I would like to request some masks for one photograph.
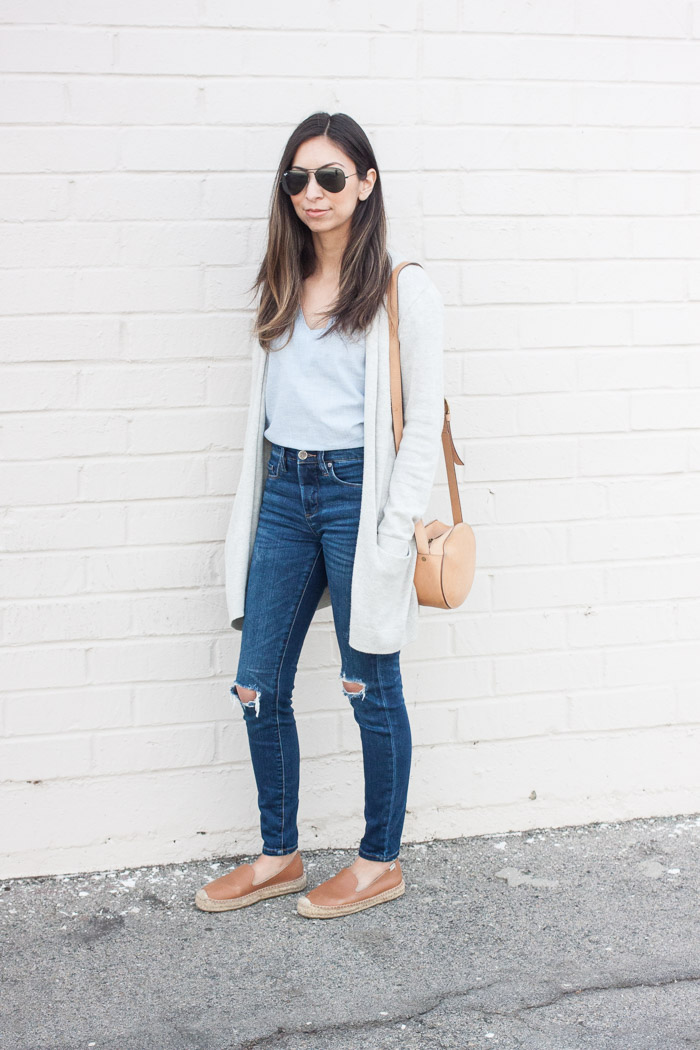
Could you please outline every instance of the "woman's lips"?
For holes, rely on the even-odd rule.
[[[321,210],[307,209],[307,214],[312,216],[316,216],[321,215],[327,213],[328,209]]]

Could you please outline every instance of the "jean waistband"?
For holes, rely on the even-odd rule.
[[[316,463],[334,461],[340,462],[344,459],[362,459],[364,455],[364,446],[359,446],[347,448],[324,450],[298,449],[271,443],[272,451],[279,456],[283,456],[286,462],[298,462],[311,461]]]

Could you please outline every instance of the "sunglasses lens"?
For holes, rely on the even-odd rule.
[[[301,192],[306,186],[308,179],[308,174],[304,172],[294,171],[287,171],[282,175],[281,183],[283,190],[290,195],[295,195]]]
[[[316,172],[316,178],[320,186],[326,191],[336,193],[342,191],[346,181],[344,172],[339,168],[326,168],[320,169]]]

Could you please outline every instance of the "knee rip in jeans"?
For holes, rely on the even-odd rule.
[[[342,686],[344,694],[351,699],[360,699],[364,700],[365,694],[366,684],[360,681],[355,681],[350,678],[341,670],[339,677],[342,681]]]
[[[256,717],[259,716],[261,692],[254,686],[247,686],[236,682],[231,688],[231,693],[237,695],[243,709],[246,710],[252,710],[254,707]],[[254,692],[255,696],[249,700],[244,700],[238,691],[238,688]]]

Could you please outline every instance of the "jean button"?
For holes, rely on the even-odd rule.
[[[308,456],[308,452],[304,450],[302,450],[298,452],[298,458],[302,460],[305,460]]]

